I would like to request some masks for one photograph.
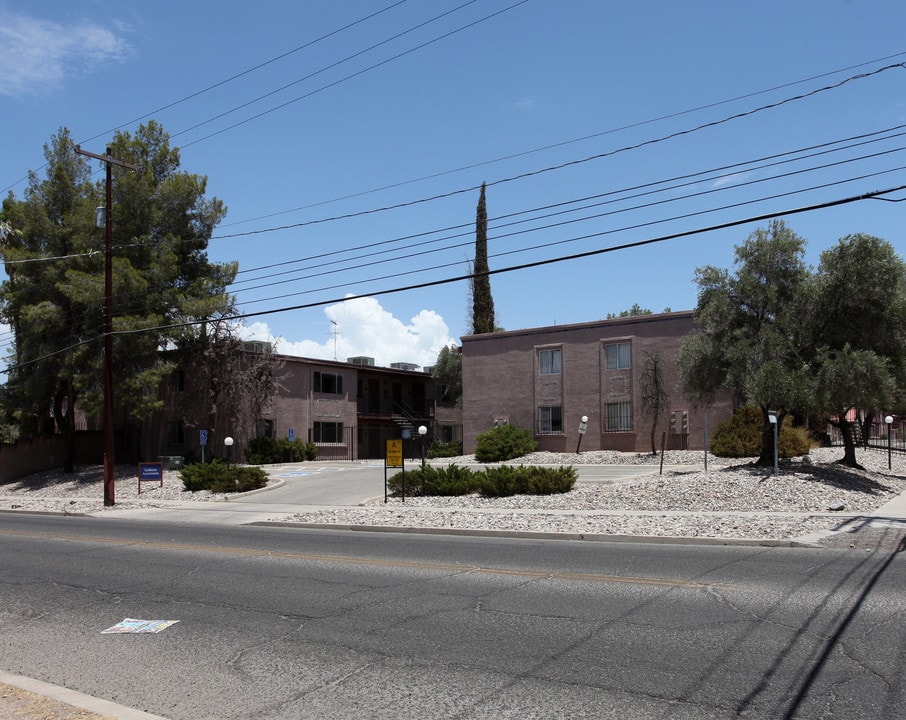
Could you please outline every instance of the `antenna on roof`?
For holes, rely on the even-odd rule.
[[[337,336],[341,333],[338,329],[338,325],[334,320],[329,320],[332,325],[331,334],[333,335],[334,345],[334,360],[337,361]]]

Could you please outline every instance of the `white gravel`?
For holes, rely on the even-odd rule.
[[[454,498],[433,497],[377,500],[366,506],[322,510],[270,518],[274,521],[313,524],[513,531],[583,535],[615,535],[768,539],[788,539],[835,528],[854,515],[868,514],[906,490],[906,456],[894,456],[892,472],[887,470],[887,454],[881,451],[859,451],[858,458],[866,471],[851,470],[832,464],[843,455],[841,448],[815,449],[808,457],[782,463],[778,477],[768,468],[754,468],[746,461],[709,458],[709,470],[704,472],[702,452],[667,452],[664,466],[685,466],[617,483],[579,482],[569,494],[485,499],[476,495]],[[79,513],[104,512],[101,468],[92,467],[64,477],[58,472],[38,475],[0,487],[0,509]],[[163,487],[145,481],[140,495],[134,468],[119,468],[115,487],[116,509],[166,507],[177,503],[223,501],[224,495],[184,492],[177,472],[165,472]],[[535,453],[512,463],[559,465],[600,464],[653,464],[660,460],[649,455],[605,451],[577,454]],[[435,462],[467,464],[475,461],[470,456]],[[844,506],[839,512],[829,510],[835,502]]]

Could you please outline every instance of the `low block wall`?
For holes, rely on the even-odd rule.
[[[26,440],[20,440],[14,443],[0,443],[0,485],[34,473],[58,468],[62,469],[65,445],[65,438],[61,435],[42,435]],[[77,432],[75,442],[75,461],[77,465],[103,463],[103,435],[99,432]]]

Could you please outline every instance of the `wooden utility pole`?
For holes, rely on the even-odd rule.
[[[99,155],[83,150],[76,145],[75,153],[103,161],[106,166],[105,249],[104,320],[104,499],[104,506],[113,506],[115,502],[115,492],[113,415],[113,317],[112,248],[112,166],[115,165],[136,171],[136,166],[111,157],[109,146],[105,155]]]

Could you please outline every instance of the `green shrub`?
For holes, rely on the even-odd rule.
[[[487,497],[501,497],[519,494],[540,495],[567,493],[573,488],[577,478],[577,474],[572,466],[555,468],[532,466],[511,466],[503,465],[485,470],[481,485],[481,493]]]
[[[297,437],[291,444],[288,438],[275,438],[263,436],[258,436],[250,440],[245,450],[245,459],[251,464],[265,464],[307,461],[314,460],[317,454],[317,448],[314,444],[305,442]]]
[[[425,467],[398,473],[388,479],[388,489],[395,497],[403,494],[403,482],[405,478],[405,495],[410,496],[458,496],[479,492],[486,497],[501,497],[519,494],[553,494],[570,492],[578,478],[573,467],[548,468],[533,466],[512,466],[504,465],[479,471],[475,471],[453,464],[446,468],[435,468],[429,465]]]
[[[463,455],[463,445],[462,441],[453,441],[446,443],[434,443],[429,449],[427,454],[428,458],[436,458],[457,457]]]
[[[475,457],[480,462],[498,462],[521,457],[537,449],[537,442],[533,439],[529,430],[507,424],[498,426],[484,433],[478,433]]]
[[[388,479],[388,489],[395,495],[401,495],[403,491],[403,480],[405,480],[405,494],[409,496],[459,496],[469,494],[477,491],[479,486],[475,473],[469,469],[453,464],[446,468],[438,468],[428,465],[423,469],[419,468],[398,473]]]
[[[763,416],[760,408],[753,406],[745,406],[738,409],[730,419],[719,422],[710,441],[710,450],[715,456],[737,458],[759,456],[761,452],[763,425]],[[792,427],[789,422],[784,422],[778,441],[778,456],[786,458],[807,454],[811,446],[811,442],[807,429],[799,427]]]
[[[267,484],[267,473],[260,468],[236,465],[228,465],[218,458],[210,463],[199,463],[185,466],[180,472],[180,477],[186,490],[193,492],[204,490],[220,493],[228,493],[245,492],[263,487]]]
[[[778,453],[779,457],[787,458],[796,457],[808,454],[812,446],[812,438],[806,427],[794,427],[785,422],[782,428],[778,441]]]

